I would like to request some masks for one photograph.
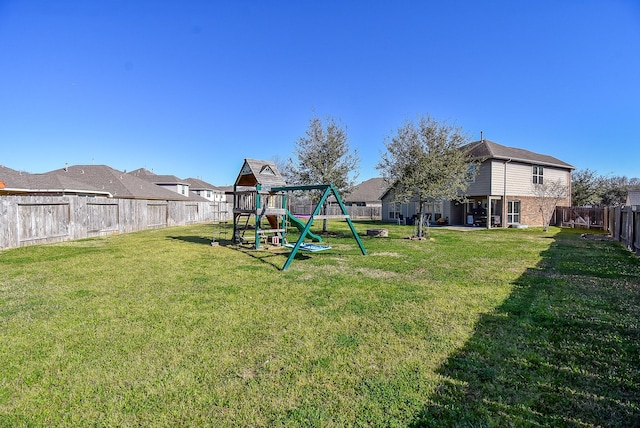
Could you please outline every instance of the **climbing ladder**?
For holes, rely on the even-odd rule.
[[[253,214],[247,213],[240,213],[234,216],[234,235],[233,240],[238,243],[242,243],[246,241],[245,236],[246,231],[249,229],[249,223]],[[242,225],[243,221],[245,223]]]

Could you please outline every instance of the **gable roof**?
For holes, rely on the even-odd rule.
[[[389,187],[383,178],[372,178],[364,181],[355,186],[349,194],[342,199],[346,202],[378,202]]]
[[[167,189],[161,187],[130,174],[119,171],[105,165],[76,165],[49,172],[42,175],[68,177],[88,185],[92,188],[107,191],[114,197],[134,199],[175,200],[188,200],[189,198]]]
[[[523,149],[504,146],[489,140],[482,140],[467,144],[461,148],[468,150],[471,156],[478,159],[496,159],[517,161],[546,166],[551,166],[573,170],[575,167],[554,157],[548,155],[540,154]]]
[[[640,205],[640,190],[629,190],[627,196],[626,205],[631,206],[633,206]]]
[[[32,194],[55,193],[92,194],[106,196],[112,196],[109,191],[103,189],[99,189],[86,183],[79,181],[67,176],[52,176],[45,174],[31,174],[0,166],[0,180],[5,184],[2,188],[2,193],[21,194]]]
[[[127,173],[152,183],[160,185],[165,184],[188,184],[185,180],[181,180],[181,179],[174,175],[162,175],[156,174],[150,171],[145,168],[140,168],[131,172]]]
[[[278,186],[286,186],[286,182],[279,172],[277,167],[274,162],[270,161],[250,159],[245,159],[242,167],[235,183],[236,186],[240,186],[255,187],[258,183],[266,190]]]

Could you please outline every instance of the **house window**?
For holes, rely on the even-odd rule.
[[[476,165],[474,164],[470,164],[469,166],[466,174],[467,176],[466,180],[470,183],[474,183],[475,182],[476,174]]]
[[[443,205],[444,205],[442,201],[434,201],[426,204],[425,209],[425,214],[430,217],[431,221],[436,221],[442,217],[443,209]],[[420,207],[416,207],[417,209]]]
[[[207,190],[206,193],[207,198],[211,198],[211,191],[209,190]]]
[[[508,202],[507,223],[511,224],[512,223],[519,223],[520,221],[520,201],[518,200],[512,200]]]
[[[533,168],[533,184],[543,184],[543,167],[534,165]]]
[[[393,203],[389,205],[389,218],[391,219],[395,219],[400,218],[400,204],[396,203]]]

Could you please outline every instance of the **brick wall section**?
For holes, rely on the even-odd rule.
[[[533,227],[538,226],[543,226],[542,221],[542,217],[535,197],[508,197],[507,200],[519,200],[521,204],[520,224],[525,224]],[[558,206],[570,206],[571,202],[570,198],[565,198],[558,201]]]

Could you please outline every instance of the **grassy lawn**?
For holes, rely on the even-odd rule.
[[[326,239],[333,249],[319,253],[300,253],[287,271],[281,272],[287,254],[209,245],[213,226],[198,225],[0,251],[0,426],[415,426],[638,426],[640,419],[640,260],[615,243],[581,239],[582,231],[551,229],[453,231],[433,228],[430,241],[405,241],[412,227],[388,225],[390,238],[361,238],[369,254],[364,257],[342,221],[330,224],[330,230],[344,232]],[[362,236],[372,223],[355,223]]]

